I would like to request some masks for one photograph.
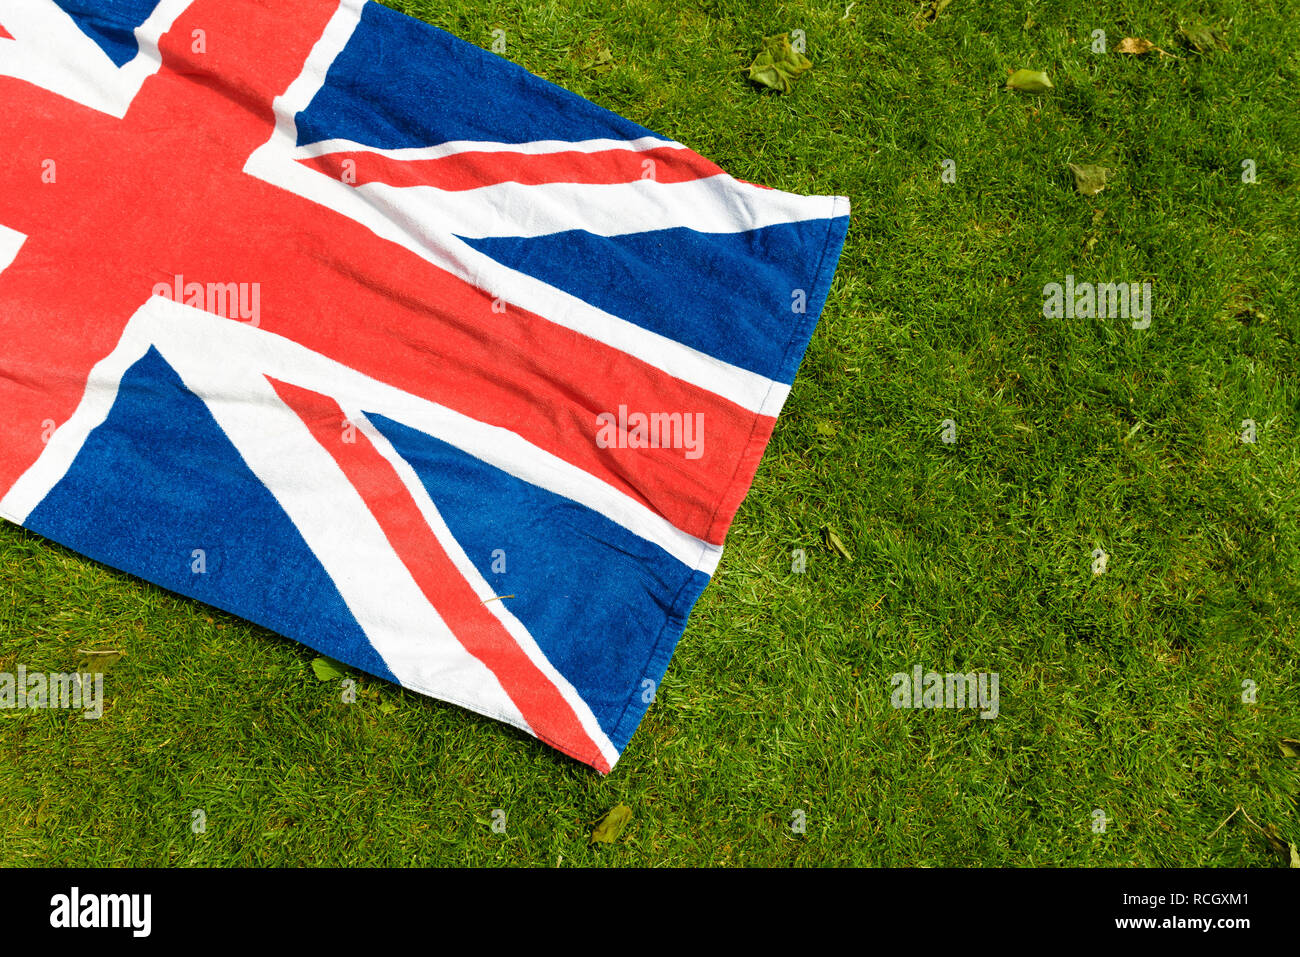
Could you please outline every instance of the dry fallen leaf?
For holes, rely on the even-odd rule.
[[[1147,53],[1156,48],[1150,41],[1141,38],[1131,37],[1125,37],[1116,45],[1115,49],[1116,53],[1138,55]]]
[[[612,844],[622,832],[632,817],[632,812],[631,808],[620,803],[610,810],[593,831],[591,838],[592,843],[601,843]]]
[[[822,526],[821,533],[825,547],[850,561],[854,560],[852,554],[847,548],[835,532],[830,526]]]
[[[1006,86],[1010,89],[1033,93],[1041,93],[1053,88],[1053,85],[1045,72],[1026,69],[1018,69],[1008,79]]]
[[[1125,37],[1115,46],[1115,52],[1122,54],[1141,55],[1154,51],[1164,56],[1174,56],[1166,51],[1156,46],[1150,41],[1143,38],[1131,37]]]
[[[347,673],[346,666],[327,657],[315,657],[310,665],[316,677],[321,681],[329,681],[346,677]]]
[[[787,33],[763,39],[763,48],[749,68],[749,79],[757,84],[785,93],[790,93],[795,82],[801,74],[812,68],[812,63],[805,55],[792,47]]]
[[[1226,51],[1230,48],[1220,31],[1200,24],[1180,27],[1180,32],[1187,44],[1199,53],[1206,54],[1216,49]]]
[[[1095,164],[1087,164],[1077,165],[1069,162],[1068,166],[1074,176],[1076,188],[1080,194],[1087,196],[1095,195],[1104,189],[1113,171],[1107,167]]]
[[[83,656],[77,667],[77,672],[83,674],[105,673],[125,657],[125,652],[117,650],[93,650],[77,649]]]

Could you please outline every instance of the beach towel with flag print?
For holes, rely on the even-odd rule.
[[[362,671],[511,724],[605,773],[615,764],[650,704],[757,468],[828,293],[849,220],[845,197],[796,195],[739,181],[687,148],[542,80],[495,54],[377,3],[352,0],[0,0],[0,515],[85,556],[243,617]]]

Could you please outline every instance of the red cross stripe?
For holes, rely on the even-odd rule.
[[[195,0],[160,41],[163,68],[147,79],[121,120],[16,79],[0,76],[0,140],[6,147],[0,171],[0,224],[28,236],[11,267],[0,273],[0,311],[7,337],[0,395],[0,491],[8,488],[43,452],[43,422],[64,423],[78,405],[91,367],[113,349],[126,323],[158,285],[180,275],[202,282],[259,282],[261,327],[399,388],[506,429],[610,484],[697,538],[720,544],[775,421],[664,373],[653,365],[513,305],[494,313],[492,294],[449,274],[341,214],[242,172],[247,157],[268,141],[275,124],[272,102],[295,80],[338,5],[328,0],[283,0],[271,5]],[[702,458],[686,461],[677,449],[603,449],[595,442],[598,415],[620,407],[704,412],[709,437]],[[486,183],[512,178],[481,153],[472,156]],[[363,179],[394,175],[391,163],[367,172],[362,158]],[[461,188],[463,175],[444,163],[449,180]],[[192,49],[196,30],[204,31],[203,53]],[[505,153],[495,163],[518,163],[520,157]],[[34,187],[48,168],[54,180]],[[705,165],[680,175],[708,175]]]

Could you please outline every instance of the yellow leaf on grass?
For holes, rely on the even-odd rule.
[[[1014,72],[1007,81],[1007,88],[1032,93],[1040,93],[1054,88],[1046,72],[1021,69]]]
[[[1115,52],[1123,54],[1137,55],[1141,55],[1152,51],[1156,47],[1151,42],[1145,39],[1133,37],[1125,37],[1115,46]]]
[[[591,837],[592,842],[612,844],[619,836],[631,819],[632,815],[632,809],[626,805],[618,804],[606,814],[594,830]]]
[[[1115,46],[1115,52],[1122,54],[1135,55],[1142,55],[1154,51],[1164,56],[1173,56],[1166,51],[1156,46],[1150,41],[1143,38],[1131,37],[1125,37]]]
[[[1074,175],[1076,188],[1080,194],[1087,196],[1095,195],[1104,189],[1110,177],[1112,171],[1107,167],[1095,164],[1081,164],[1068,163],[1068,167]]]
[[[791,93],[794,83],[802,73],[812,68],[812,63],[803,53],[793,48],[787,33],[763,39],[763,48],[749,68],[749,79],[756,83],[784,93]]]

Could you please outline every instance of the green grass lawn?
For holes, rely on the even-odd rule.
[[[9,524],[0,527],[0,669],[73,670],[86,648],[126,652],[107,674],[108,708],[100,722],[61,712],[0,711],[0,862],[31,865],[783,864],[1286,866],[1261,829],[1300,845],[1300,759],[1285,757],[1279,739],[1300,737],[1300,499],[1299,194],[1300,24],[1286,1],[954,3],[928,24],[923,2],[421,1],[394,4],[485,48],[501,28],[511,61],[705,154],[737,177],[797,192],[849,195],[853,222],[830,299],[763,464],[646,720],[608,779],[504,725],[367,678],[354,705],[313,674],[309,649],[98,565]],[[968,710],[894,710],[890,676],[914,668],[999,674],[1000,714],[989,721]],[[1149,329],[1121,319],[1044,318],[1043,287],[1070,274],[1082,282],[1151,282],[1155,304]],[[787,96],[757,91],[743,76],[764,35],[802,29],[814,66]],[[591,827],[620,801],[635,815],[615,845],[590,846]],[[1096,197],[1078,195],[1067,163],[1102,163],[1116,171]],[[1215,26],[1229,47],[1198,55],[1178,37],[1180,22]],[[1056,88],[1043,96],[1004,90],[1009,72],[1022,67],[1047,70]],[[1127,35],[1148,38],[1173,56],[1116,54],[1113,48]],[[821,527],[834,529],[852,561],[823,545]],[[1105,30],[1111,52],[1093,53],[1093,30]],[[1095,548],[1109,556],[1105,574],[1093,574]]]

